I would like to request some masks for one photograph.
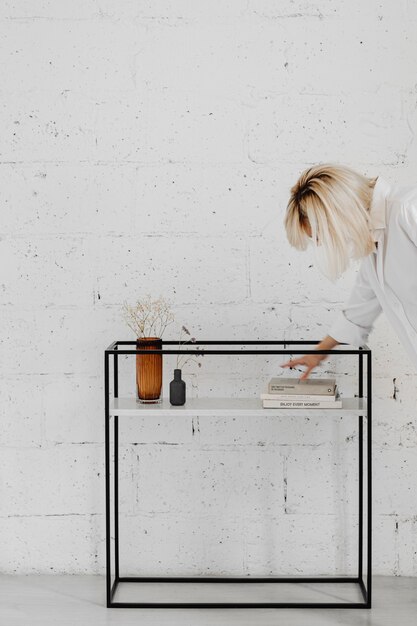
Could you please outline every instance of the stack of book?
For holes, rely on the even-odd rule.
[[[323,378],[311,379],[288,378],[272,377],[269,382],[268,387],[266,392],[259,394],[264,408],[342,408],[342,403],[335,379],[327,379]]]

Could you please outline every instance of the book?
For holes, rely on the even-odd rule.
[[[338,395],[335,400],[330,401],[298,400],[262,400],[263,408],[295,408],[293,409],[302,408],[318,409],[335,408],[342,408],[342,399]]]
[[[330,401],[334,400],[338,392],[337,384],[335,388],[335,393],[331,395],[307,394],[299,394],[274,393],[269,393],[266,391],[261,393],[259,397],[263,400],[279,400],[284,401],[288,400],[321,401]]]
[[[336,387],[336,380],[323,378],[313,379],[308,378],[303,380],[296,378],[288,378],[272,377],[268,384],[268,393],[280,393],[290,395],[296,394],[321,395],[334,395]]]

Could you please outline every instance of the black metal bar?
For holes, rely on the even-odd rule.
[[[371,354],[367,354],[367,359],[367,594],[368,606],[371,607],[372,591],[372,369]]]
[[[291,340],[214,340],[197,340],[184,346],[184,349],[191,345],[281,345],[285,346],[296,345],[317,345],[322,339],[317,340],[303,340],[299,341]],[[124,345],[132,345],[136,346],[137,341],[133,340],[129,340],[125,341],[114,341],[106,350],[112,352],[116,347]],[[166,340],[162,339],[162,345],[178,345],[178,341],[174,340]],[[365,354],[371,350],[365,343],[360,348]],[[339,349],[336,347],[331,350],[332,353],[339,352]],[[349,344],[342,342],[337,345],[349,345]],[[353,352],[358,353],[357,348]]]
[[[147,602],[137,603],[115,602],[110,607],[115,608],[131,609],[142,608],[173,609],[198,609],[202,608],[207,609],[249,609],[253,608],[258,609],[268,609],[272,608],[283,609],[359,609],[368,608],[366,604],[362,603],[274,603],[270,602],[224,603],[215,602],[211,603],[174,603],[170,602],[164,603],[157,603]]]
[[[363,482],[364,478],[363,473],[363,417],[361,414],[358,418],[358,453],[359,457],[358,462],[358,493],[359,497],[358,520],[358,575],[360,580],[362,580],[363,570]],[[360,350],[358,357],[358,394],[360,398],[363,398],[363,352]]]
[[[283,355],[306,354],[330,354],[329,350],[312,349],[298,350],[250,350],[192,350],[184,348],[172,350],[158,349],[153,350],[149,349],[121,350],[116,351],[119,355],[140,354],[185,354],[208,355],[266,355]],[[356,355],[358,352],[352,349],[340,350],[333,349],[332,351],[333,355]],[[109,354],[114,354],[116,350],[109,350]],[[365,355],[369,353],[364,350]]]
[[[365,604],[368,605],[368,597],[366,588],[362,578],[359,582],[359,584]],[[369,607],[370,609],[370,606]]]
[[[307,340],[303,341],[289,340],[195,340],[187,345],[311,345],[319,343],[320,340]],[[128,345],[136,345],[137,341],[133,340],[128,340],[124,341],[116,341],[111,344],[108,349],[115,349],[115,346]],[[178,340],[168,340],[162,339],[162,345],[178,345]],[[337,345],[350,345],[343,342]]]
[[[119,461],[118,457],[119,447],[119,420],[118,416],[114,416],[114,494],[114,521],[115,543],[114,550],[115,548],[115,576],[116,582],[119,578],[119,489],[118,485],[119,481]],[[114,397],[118,399],[118,359],[117,348],[114,355]]]
[[[112,595],[111,582],[111,570],[110,537],[110,425],[109,402],[109,394],[110,390],[109,379],[109,354],[106,350],[104,367],[105,371],[105,386],[104,384],[105,392],[105,503],[106,525],[106,593],[107,607],[111,606]]]
[[[111,605],[109,606],[113,606],[113,599],[116,592],[118,583],[117,579],[116,578],[113,582],[111,589]]]
[[[285,345],[313,345],[318,343],[322,340],[302,340],[298,341],[294,340],[194,340],[191,345]],[[115,341],[109,346],[108,350],[114,350],[115,346],[126,345],[136,345],[137,341],[133,340],[129,340],[125,341]],[[168,340],[162,339],[162,345],[178,345],[178,340]],[[365,344],[359,349],[369,350],[368,346]],[[351,345],[345,342],[341,342],[337,345]]]
[[[359,422],[359,474],[358,479],[359,483],[358,488],[359,501],[358,522],[358,576],[362,581],[363,571],[363,481],[364,477],[363,464],[363,417],[361,414],[358,418]]]
[[[114,396],[116,399],[118,396],[118,356],[119,352],[117,348],[112,352],[114,356],[113,363],[113,374]]]
[[[340,584],[353,583],[358,583],[360,582],[358,577],[272,577],[258,577],[254,576],[240,577],[235,577],[231,576],[227,577],[204,576],[200,577],[173,577],[120,577],[117,582],[124,583],[219,583],[223,584],[232,583],[316,583],[336,583]]]

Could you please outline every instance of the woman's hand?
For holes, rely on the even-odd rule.
[[[297,365],[305,365],[307,369],[303,373],[300,377],[300,380],[307,379],[312,370],[320,364],[321,362],[327,355],[320,354],[320,355],[307,354],[298,358],[290,360],[287,362],[281,365],[281,367],[289,367],[291,368]]]
[[[298,358],[290,360],[280,365],[283,367],[289,367],[291,368],[297,365],[303,365],[307,367],[300,377],[301,380],[307,379],[314,368],[318,366],[321,362],[329,356],[328,354],[307,354]],[[340,342],[338,342],[330,336],[326,336],[320,343],[316,345],[315,349],[320,350],[330,350]]]

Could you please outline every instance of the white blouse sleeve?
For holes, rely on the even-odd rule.
[[[399,213],[399,223],[411,241],[417,246],[417,205],[412,203],[406,203],[401,206]]]
[[[382,308],[373,290],[368,281],[366,274],[366,268],[363,260],[351,293],[347,301],[338,312],[335,319],[328,332],[328,334],[340,343],[346,343],[356,346],[360,346],[366,343],[374,322],[381,312]]]

